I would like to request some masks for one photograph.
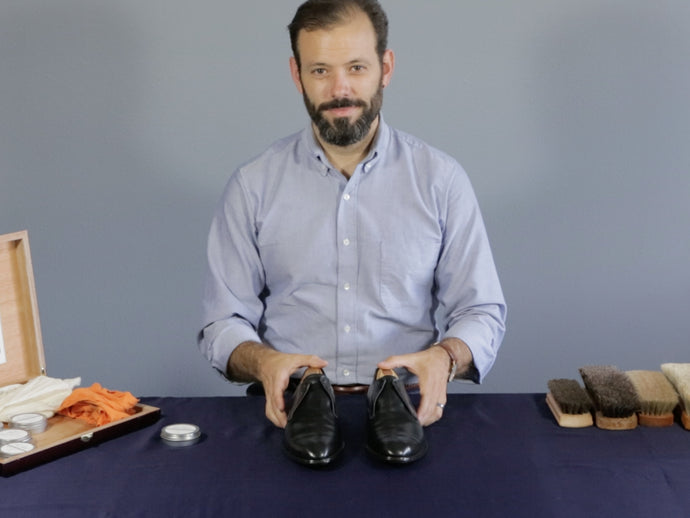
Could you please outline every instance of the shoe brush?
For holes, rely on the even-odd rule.
[[[658,427],[672,426],[674,422],[674,410],[678,404],[678,395],[673,386],[663,373],[659,371],[639,370],[633,370],[626,372],[636,390],[640,404],[640,410],[638,414],[638,423],[643,426]]]
[[[637,427],[637,415],[640,405],[637,393],[630,379],[624,372],[613,366],[586,366],[579,369],[580,374],[595,406],[595,423],[598,428],[609,430],[629,430]]]
[[[570,379],[553,379],[548,381],[547,385],[549,390],[546,397],[546,401],[557,422],[561,427],[572,428],[579,428],[592,426],[594,424],[592,414],[593,408],[593,404],[589,396],[585,390],[576,380]]]
[[[680,397],[681,409],[681,421],[685,429],[690,430],[690,363],[667,363],[661,365],[661,369],[664,374],[674,386]]]

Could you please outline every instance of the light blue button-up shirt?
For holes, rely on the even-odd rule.
[[[329,164],[310,127],[299,133],[279,141],[255,159],[236,170],[230,177],[212,222],[208,242],[208,269],[203,300],[203,321],[198,346],[216,369],[225,372],[229,356],[241,342],[260,341],[286,353],[316,354],[329,362],[324,373],[336,384],[371,383],[378,362],[392,355],[419,351],[445,337],[458,337],[472,349],[478,382],[491,368],[504,335],[506,308],[480,211],[467,175],[454,159],[409,135],[388,127],[381,117],[377,137],[367,158],[359,164],[349,180]],[[406,382],[414,381],[413,376],[401,373]]]

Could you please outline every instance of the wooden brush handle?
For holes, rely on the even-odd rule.
[[[569,428],[581,428],[588,427],[593,425],[593,419],[591,413],[588,412],[583,414],[567,414],[563,413],[561,407],[551,393],[549,392],[546,397],[546,401],[549,408],[556,419],[557,423],[562,427]]]
[[[638,423],[637,416],[634,414],[628,417],[616,418],[605,417],[600,411],[596,411],[596,426],[601,429],[612,430],[630,430],[636,428]]]
[[[666,414],[656,415],[639,413],[638,416],[638,421],[641,426],[654,427],[663,427],[672,426],[674,423],[674,416],[672,413]]]

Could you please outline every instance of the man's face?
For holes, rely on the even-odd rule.
[[[302,93],[307,110],[322,140],[335,146],[348,146],[359,142],[369,134],[372,124],[378,117],[383,102],[383,87],[389,82],[393,67],[393,55],[387,50],[382,63],[376,51],[376,36],[369,18],[362,12],[358,12],[350,21],[327,30],[301,31],[297,42],[301,63],[299,70],[293,57],[291,63],[292,75],[298,90]]]

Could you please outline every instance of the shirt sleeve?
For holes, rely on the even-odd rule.
[[[217,370],[227,376],[227,361],[236,347],[246,341],[261,341],[257,332],[263,314],[263,304],[259,297],[266,284],[256,242],[256,234],[252,208],[241,181],[241,174],[238,170],[231,176],[212,220],[207,247],[207,266],[202,303],[202,327],[197,339],[200,350]]]
[[[483,221],[475,194],[466,174],[458,164],[457,174],[451,175],[445,206],[442,212],[442,224],[444,240],[436,272],[436,282],[439,305],[438,320],[441,338],[452,337],[460,339],[467,344],[473,355],[474,365],[468,378],[479,384],[492,367],[505,332],[506,306]]]

